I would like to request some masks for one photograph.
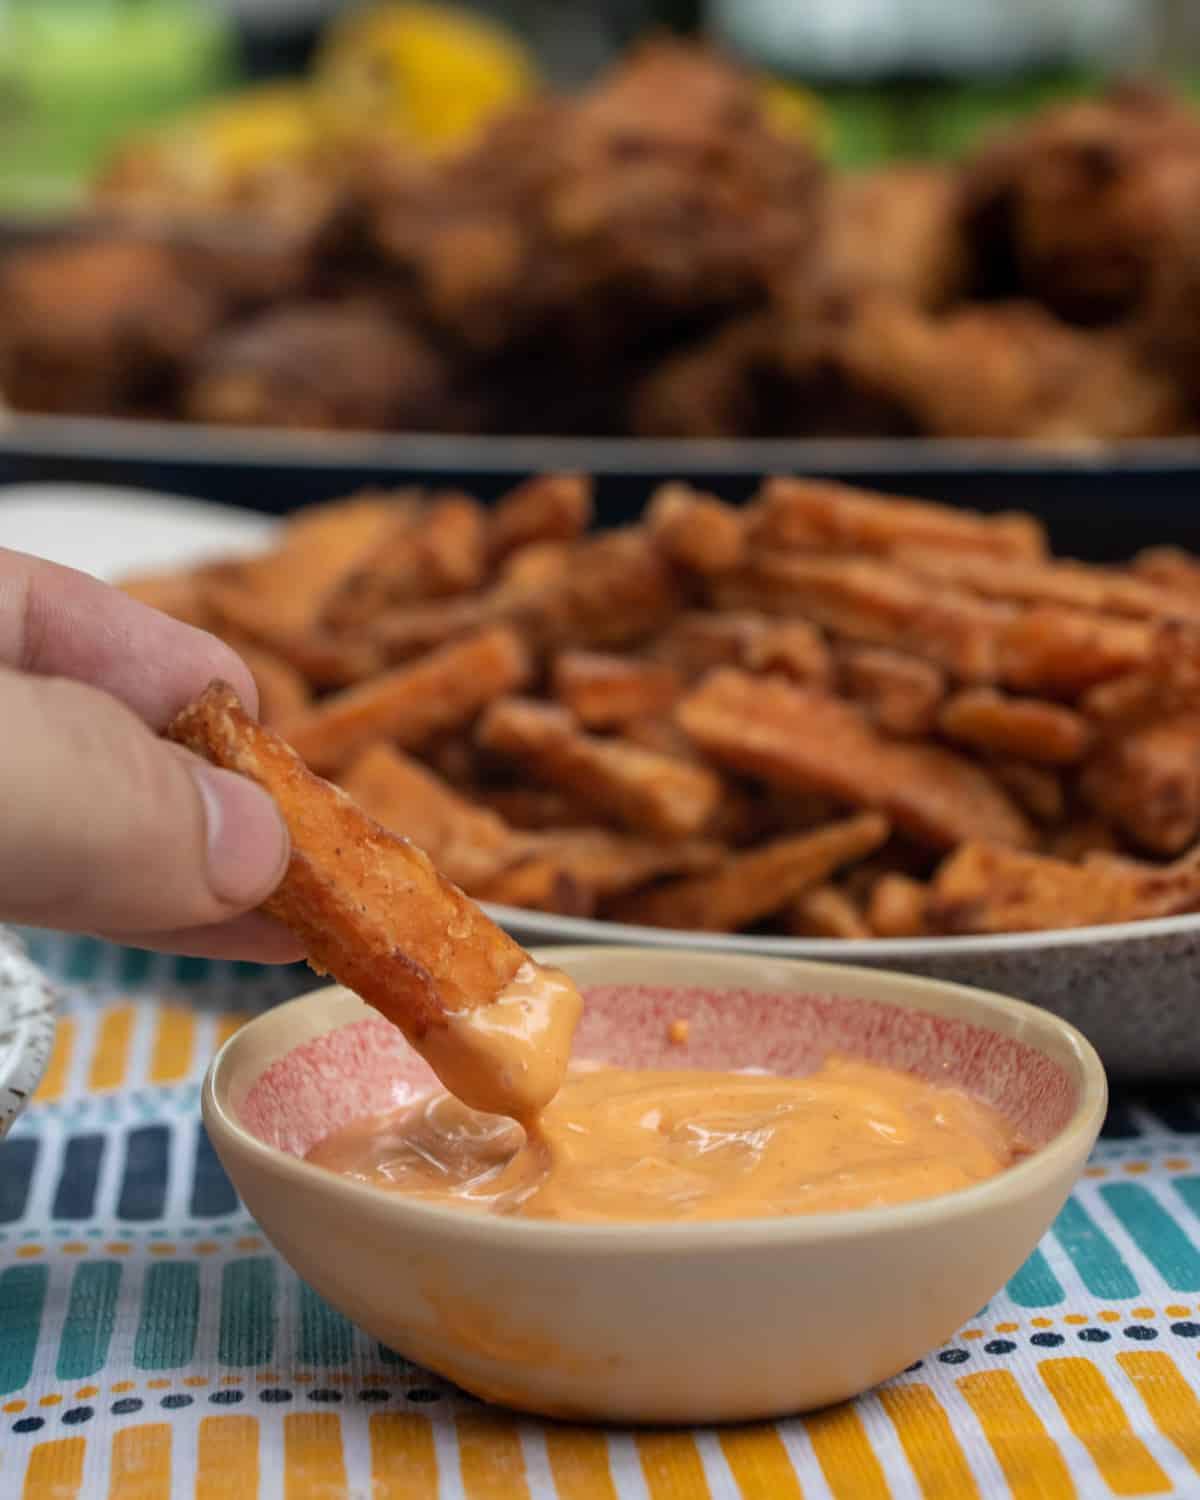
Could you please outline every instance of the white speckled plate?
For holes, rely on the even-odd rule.
[[[40,1083],[50,1058],[55,1032],[55,997],[53,989],[25,953],[22,946],[14,935],[0,927],[0,1139],[5,1135]]]

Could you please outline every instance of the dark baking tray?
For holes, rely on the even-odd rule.
[[[305,433],[207,428],[193,425],[7,414],[0,421],[0,483],[56,480],[113,484],[156,489],[278,513],[374,484],[460,485],[489,499],[521,477],[546,470],[578,470],[596,475],[600,522],[617,525],[639,513],[649,487],[665,477],[687,478],[736,501],[748,495],[766,473],[825,476],[986,510],[1023,509],[1045,520],[1057,550],[1099,560],[1122,557],[1143,544],[1172,542],[1200,551],[1200,439],[1160,441],[1083,451],[1055,452],[1013,443],[910,440],[680,441]]]

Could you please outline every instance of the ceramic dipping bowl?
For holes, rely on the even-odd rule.
[[[558,947],[545,957],[573,975],[587,997],[575,1055],[623,1065],[706,1069],[756,1066],[803,1076],[834,1050],[962,1086],[1015,1122],[1034,1151],[1012,1168],[967,1190],[904,1205],[836,1214],[708,1223],[575,1225],[492,1215],[427,1204],[338,1176],[301,1159],[318,1140],[356,1118],[388,1110],[432,1076],[395,1030],[348,990],[325,988],[262,1015],[239,1031],[215,1058],[203,1092],[203,1114],[215,1148],[246,1205],[281,1254],[326,1300],[382,1342],[484,1399],[552,1417],[632,1423],[702,1423],[770,1418],[847,1399],[902,1370],[972,1317],[1024,1262],[1064,1202],[1098,1134],[1108,1096],[1104,1072],[1093,1047],[1066,1022],[1013,999],[920,978],[757,956]],[[667,1025],[677,1017],[689,1021],[688,1046],[671,1045]]]

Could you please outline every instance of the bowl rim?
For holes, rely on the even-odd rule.
[[[0,1028],[13,1031],[12,1042],[0,1052],[0,1139],[26,1110],[47,1071],[54,1040],[58,999],[55,989],[26,951],[25,945],[13,930],[0,926]]]
[[[635,947],[786,959],[869,964],[881,960],[903,962],[934,958],[976,958],[1007,954],[1032,954],[1048,950],[1161,939],[1189,933],[1200,934],[1200,911],[1119,923],[996,934],[970,934],[928,937],[851,939],[794,937],[662,928],[584,917],[571,917],[484,902],[484,909],[505,930],[527,935],[530,941],[588,946]]]
[[[476,1213],[414,1199],[341,1176],[262,1142],[242,1125],[222,1098],[222,1077],[235,1050],[262,1020],[291,1010],[302,1013],[340,993],[358,1001],[364,1017],[378,1013],[340,985],[324,986],[258,1015],[226,1040],[211,1062],[202,1087],[201,1108],[207,1129],[278,1179],[311,1186],[320,1173],[332,1198],[372,1206],[403,1226],[406,1219],[478,1245],[499,1241],[528,1253],[556,1254],[563,1250],[594,1255],[722,1254],[732,1249],[804,1246],[940,1225],[1023,1198],[1049,1185],[1084,1142],[1089,1151],[1104,1119],[1108,1098],[1107,1076],[1097,1052],[1078,1029],[1047,1010],[996,992],[902,973],[788,959],[770,959],[773,970],[781,965],[795,973],[797,992],[855,995],[855,983],[894,989],[897,997],[929,990],[984,1012],[968,1019],[987,1028],[986,1014],[1003,1015],[1017,1028],[1022,1020],[1055,1034],[1075,1060],[1080,1084],[1075,1110],[1056,1137],[1028,1157],[988,1179],[950,1193],[904,1203],[843,1212],[710,1221],[574,1223]],[[611,961],[615,951],[629,957],[646,957],[645,949],[579,946],[535,951],[534,956],[550,963]],[[759,955],[704,955],[720,969],[739,969]],[[697,954],[686,950],[654,950],[655,961],[696,960]],[[780,984],[744,978],[725,987],[780,991]],[[1047,1056],[1046,1048],[1023,1034],[1020,1040]],[[649,985],[670,984],[666,978],[644,981]]]

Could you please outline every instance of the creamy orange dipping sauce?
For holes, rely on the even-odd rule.
[[[1025,1152],[1014,1128],[1000,1114],[954,1087],[934,1085],[896,1070],[834,1055],[814,1074],[797,1080],[758,1073],[639,1071],[574,1063],[562,1088],[528,1129],[509,1118],[475,1112],[449,1094],[435,1093],[394,1114],[364,1118],[333,1134],[310,1151],[307,1160],[347,1176],[420,1199],[475,1210],[571,1222],[738,1219],[838,1211],[892,1204],[944,1194],[994,1176]]]

